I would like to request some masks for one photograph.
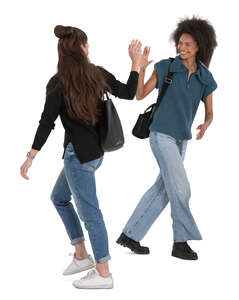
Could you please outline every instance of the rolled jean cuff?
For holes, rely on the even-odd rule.
[[[177,242],[175,243],[180,242],[184,242],[196,240],[202,240],[202,237],[197,237],[199,238],[192,238],[178,239],[174,239],[174,242]]]
[[[108,255],[104,257],[99,259],[96,259],[96,263],[103,263],[111,259],[111,257],[112,256]]]
[[[72,240],[71,241],[71,245],[75,245],[77,243],[85,241],[85,239],[83,235],[82,237],[76,238]]]

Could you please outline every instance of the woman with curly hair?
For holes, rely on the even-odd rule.
[[[41,149],[55,125],[55,121],[59,114],[65,131],[64,150],[64,166],[58,178],[51,194],[51,199],[64,225],[70,240],[75,249],[73,260],[65,270],[63,275],[69,275],[91,269],[86,276],[79,280],[74,281],[73,285],[78,288],[113,288],[113,280],[109,270],[108,262],[111,258],[109,253],[107,232],[96,194],[95,172],[101,165],[104,153],[100,141],[100,122],[104,115],[102,115],[104,91],[108,91],[119,98],[128,99],[133,99],[137,90],[139,63],[141,58],[141,43],[134,39],[129,46],[129,54],[132,61],[132,67],[127,84],[121,83],[110,73],[103,68],[97,67],[88,60],[88,39],[86,34],[80,29],[73,27],[56,26],[54,32],[59,39],[58,44],[58,53],[59,57],[57,74],[51,78],[47,86],[47,94],[45,104],[30,152],[28,152],[26,160],[21,167],[21,174],[25,179],[29,179],[27,173],[33,159]],[[89,255],[85,247],[85,239],[78,215],[84,224],[88,232],[95,260]],[[71,202],[72,195],[75,199],[78,216]]]
[[[144,236],[166,206],[170,201],[173,224],[173,235],[174,239],[172,255],[182,259],[194,260],[198,259],[197,253],[193,251],[187,243],[188,240],[201,240],[202,238],[189,207],[190,191],[190,186],[183,163],[188,139],[192,139],[191,127],[201,99],[205,107],[205,122],[197,127],[199,131],[196,137],[197,141],[202,138],[213,119],[212,102],[212,94],[217,85],[211,73],[207,68],[211,60],[213,52],[217,44],[215,31],[208,21],[193,17],[194,18],[181,20],[172,35],[176,47],[177,55],[174,60],[164,59],[155,64],[153,72],[148,81],[144,84],[145,69],[152,62],[148,60],[150,48],[145,47],[141,64],[136,99],[142,101],[154,88],[161,89],[163,85],[165,78],[170,71],[173,75],[172,80],[162,101],[155,113],[150,128],[150,145],[160,169],[160,173],[152,187],[144,194],[117,241],[120,244],[129,248],[136,253],[143,254],[149,254],[149,248],[141,246],[139,242]]]

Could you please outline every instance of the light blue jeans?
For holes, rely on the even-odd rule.
[[[72,245],[85,240],[79,218],[83,221],[86,229],[87,229],[89,236],[95,259],[97,263],[108,261],[110,258],[108,246],[108,236],[102,214],[100,210],[96,193],[95,172],[100,166],[103,160],[103,156],[97,159],[84,163],[80,162],[75,153],[72,143],[69,143],[66,148],[64,159],[64,167],[58,178],[51,194],[51,199],[57,211],[63,222]],[[71,198],[72,194],[75,202],[78,214],[78,216],[71,202]]]
[[[126,235],[136,241],[140,241],[145,235],[154,222],[169,202],[171,206],[171,215],[173,222],[173,233],[175,242],[184,242],[188,240],[201,240],[202,238],[200,233],[189,208],[189,200],[191,195],[190,190],[190,186],[183,163],[187,144],[187,140],[178,140],[168,135],[161,133],[152,131],[150,134],[150,146],[160,168],[160,173],[152,187],[144,194],[123,230]]]

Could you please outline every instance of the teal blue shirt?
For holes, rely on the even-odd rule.
[[[191,130],[192,124],[198,108],[201,99],[204,102],[208,95],[209,95],[218,87],[210,71],[199,61],[197,61],[197,71],[191,74],[189,81],[188,80],[188,68],[185,67],[179,54],[171,64],[170,59],[165,59],[158,62],[154,66],[158,74],[158,80],[157,87],[159,90],[162,88],[164,80],[167,75],[169,70],[174,73],[172,82],[167,91],[154,115],[153,121],[150,126],[150,131],[162,132],[180,140],[187,139],[187,140],[192,138]]]

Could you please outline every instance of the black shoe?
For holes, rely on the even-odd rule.
[[[188,242],[174,242],[173,246],[172,255],[172,256],[183,259],[188,260],[197,260],[198,258],[197,253],[193,251],[187,243]]]
[[[123,232],[117,240],[116,243],[117,243],[125,247],[127,247],[132,251],[137,254],[149,254],[150,252],[148,247],[144,247],[140,245],[140,243],[135,241],[127,236],[126,236]]]

